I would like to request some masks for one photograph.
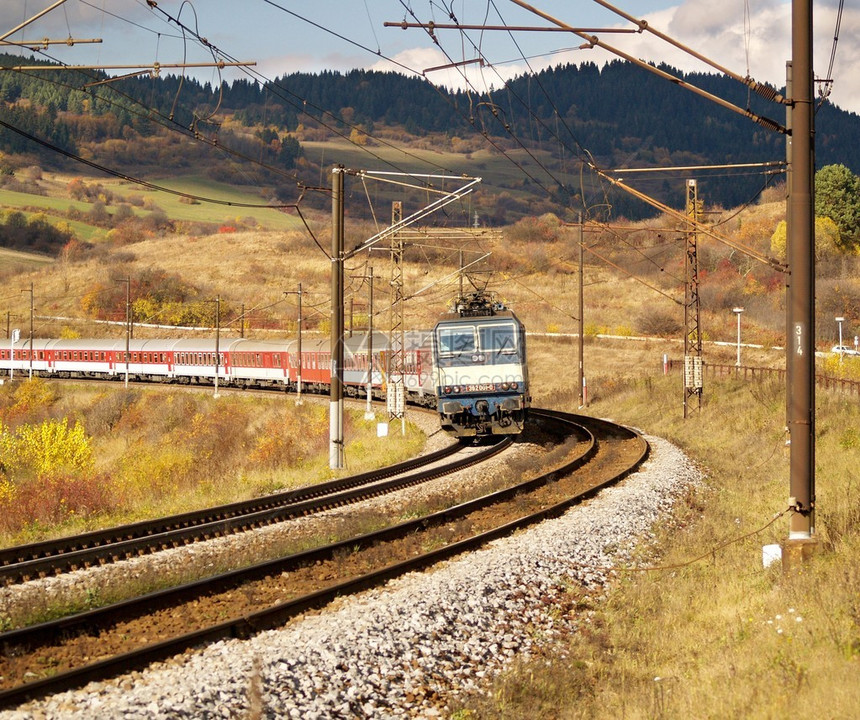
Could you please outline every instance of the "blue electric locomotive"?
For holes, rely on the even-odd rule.
[[[457,437],[520,433],[523,429],[530,401],[526,352],[526,335],[524,326],[512,312],[480,293],[458,299],[453,311],[442,316],[435,326],[433,336],[433,353],[436,391],[442,429]]]

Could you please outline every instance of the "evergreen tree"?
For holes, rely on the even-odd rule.
[[[845,250],[860,250],[860,178],[842,164],[824,166],[815,174],[815,209],[817,217],[828,217],[834,221],[840,232],[839,246]]]

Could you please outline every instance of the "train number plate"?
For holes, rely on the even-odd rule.
[[[494,384],[490,383],[486,383],[484,384],[479,384],[467,385],[465,389],[468,392],[490,392],[494,390]]]

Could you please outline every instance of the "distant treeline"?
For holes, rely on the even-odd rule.
[[[577,159],[590,154],[603,168],[744,163],[780,160],[785,157],[785,137],[626,62],[616,61],[602,67],[592,64],[562,66],[518,78],[486,95],[444,91],[421,79],[390,72],[355,71],[288,74],[265,86],[244,79],[218,87],[174,76],[135,78],[84,87],[106,76],[96,72],[0,72],[0,105],[8,122],[71,152],[81,144],[137,136],[148,137],[161,131],[154,120],[190,134],[212,132],[226,113],[257,133],[253,140],[265,146],[269,159],[283,167],[293,167],[302,150],[288,134],[300,126],[315,127],[349,136],[355,128],[371,136],[381,127],[395,127],[416,138],[436,134],[478,141],[483,137],[548,149],[560,158]],[[816,114],[816,159],[818,166],[841,163],[860,175],[860,117],[824,103]],[[666,67],[685,81],[785,125],[785,107],[765,101],[731,79],[715,74],[684,74]],[[762,172],[751,170],[748,176],[706,178],[703,191],[709,202],[731,207],[749,200],[764,183]],[[0,151],[11,153],[30,152],[45,156],[46,150],[9,131],[0,132]],[[18,56],[0,55],[0,65],[8,67],[23,62]],[[668,191],[668,180],[655,180],[655,194]],[[261,134],[261,129],[276,128],[274,137]],[[559,200],[564,200],[568,188],[559,188]]]

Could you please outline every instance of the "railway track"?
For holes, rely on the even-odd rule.
[[[601,421],[538,410],[532,414],[543,423],[564,424],[578,437],[573,448],[556,467],[505,489],[411,521],[320,548],[57,621],[2,634],[3,660],[0,670],[6,690],[0,691],[0,706],[10,706],[32,698],[116,674],[220,638],[242,636],[280,625],[295,615],[323,605],[335,597],[370,587],[407,571],[419,569],[543,519],[555,516],[633,471],[647,456],[647,444],[633,431]],[[35,658],[58,674],[27,682],[26,668],[33,668]],[[129,650],[129,639],[144,634],[149,641]],[[209,619],[223,613],[226,606],[234,618],[216,623]],[[229,600],[238,596],[245,599],[244,606]],[[111,657],[94,663],[90,659],[107,654]]]
[[[49,541],[0,549],[0,583],[9,584],[120,560],[190,543],[241,532],[362,500],[383,493],[392,492],[483,461],[508,447],[512,440],[507,439],[469,453],[456,443],[430,454],[374,471],[262,497],[168,517],[125,525]],[[446,464],[441,461],[458,456]]]

